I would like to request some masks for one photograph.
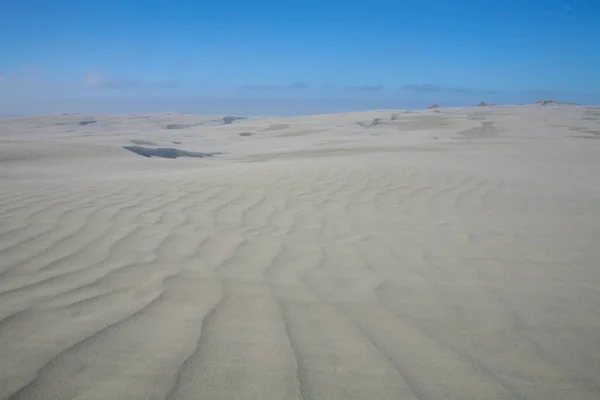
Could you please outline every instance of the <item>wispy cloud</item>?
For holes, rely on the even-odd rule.
[[[175,82],[174,82],[168,81],[170,82],[164,82],[152,83],[150,86],[161,89],[176,89],[181,87],[181,85]]]
[[[384,90],[384,87],[380,85],[361,85],[357,86],[348,86],[344,88],[347,90],[357,91],[364,92],[379,92]]]
[[[145,83],[136,79],[113,79],[105,77],[100,73],[92,69],[85,74],[82,81],[83,85],[89,88],[105,89],[110,90],[132,90],[148,88],[163,89],[174,89],[180,86],[174,82],[159,82]]]
[[[455,93],[459,94],[468,93],[472,92],[473,90],[469,88],[457,87],[448,87],[429,83],[427,84],[409,84],[402,86],[402,90],[410,91],[420,93]]]
[[[84,86],[91,87],[97,87],[101,86],[104,79],[102,75],[96,71],[92,70],[89,70],[83,77],[82,82]]]
[[[345,86],[332,83],[329,82],[322,85],[321,89],[325,91],[343,91],[366,92],[380,92],[385,90],[384,86],[380,85],[347,85]]]
[[[130,90],[140,88],[141,86],[140,82],[136,80],[106,80],[101,83],[99,87],[104,89],[125,90]]]
[[[52,83],[43,77],[42,70],[39,66],[27,63],[25,63],[16,71],[12,74],[0,74],[0,86],[8,89],[27,92],[35,89],[48,87]]]
[[[266,91],[274,90],[276,87],[277,86],[269,85],[245,85],[242,87],[246,90]]]
[[[42,84],[42,79],[40,75],[40,68],[28,63],[24,64],[20,72],[17,76],[16,82],[18,86],[27,89],[32,89]]]
[[[585,8],[591,4],[591,0],[565,0],[562,6],[564,10],[571,14],[577,14],[579,10],[581,14],[585,13]],[[593,0],[596,1],[598,0]]]
[[[294,81],[296,82],[293,82],[288,85],[287,84],[287,88],[292,89],[299,89],[301,90],[308,89],[308,84],[303,82],[298,81]]]
[[[279,85],[263,84],[257,85],[253,84],[249,85],[244,85],[243,88],[247,90],[262,91],[269,91],[285,89],[300,90],[304,90],[309,88],[309,85],[306,83],[298,81],[295,81],[285,85]]]

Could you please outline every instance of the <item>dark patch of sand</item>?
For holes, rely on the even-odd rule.
[[[96,123],[98,122],[95,120],[83,120],[79,122],[79,125],[83,126]]]
[[[244,117],[228,116],[224,116],[226,117],[223,117],[223,123],[226,124],[230,124],[234,121],[239,120],[244,120],[248,118]]]
[[[172,148],[150,148],[139,146],[123,146],[122,148],[148,158],[154,157],[167,158],[173,159],[180,157],[189,157],[198,158],[211,157],[215,155],[222,154],[215,152],[210,153],[200,152],[193,152]]]

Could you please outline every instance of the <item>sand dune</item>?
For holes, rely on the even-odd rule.
[[[247,118],[169,114],[125,115],[52,115],[0,119],[0,399],[546,399],[599,399],[600,382],[600,142],[584,139],[600,137],[600,108],[534,105],[521,107],[449,108],[407,113],[397,110],[287,118]],[[132,143],[153,149],[175,148],[190,154],[216,153],[211,158],[145,158],[124,149]]]

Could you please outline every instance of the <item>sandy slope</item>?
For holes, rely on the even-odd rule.
[[[250,119],[223,125],[219,118],[188,115],[67,115],[0,119],[0,399],[600,399],[600,134],[600,108],[531,106],[413,112],[385,111],[279,119]],[[192,151],[225,153],[214,158],[147,159],[120,148],[135,140]],[[193,125],[183,129],[164,129],[167,124]]]

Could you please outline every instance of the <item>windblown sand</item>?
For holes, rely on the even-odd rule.
[[[235,120],[183,114],[34,116],[0,119],[0,399],[421,399],[600,399],[600,108],[564,106],[527,107],[459,108],[408,112],[390,110],[309,117]],[[220,153],[208,158],[148,158],[122,148],[133,145],[162,149],[172,155]]]

